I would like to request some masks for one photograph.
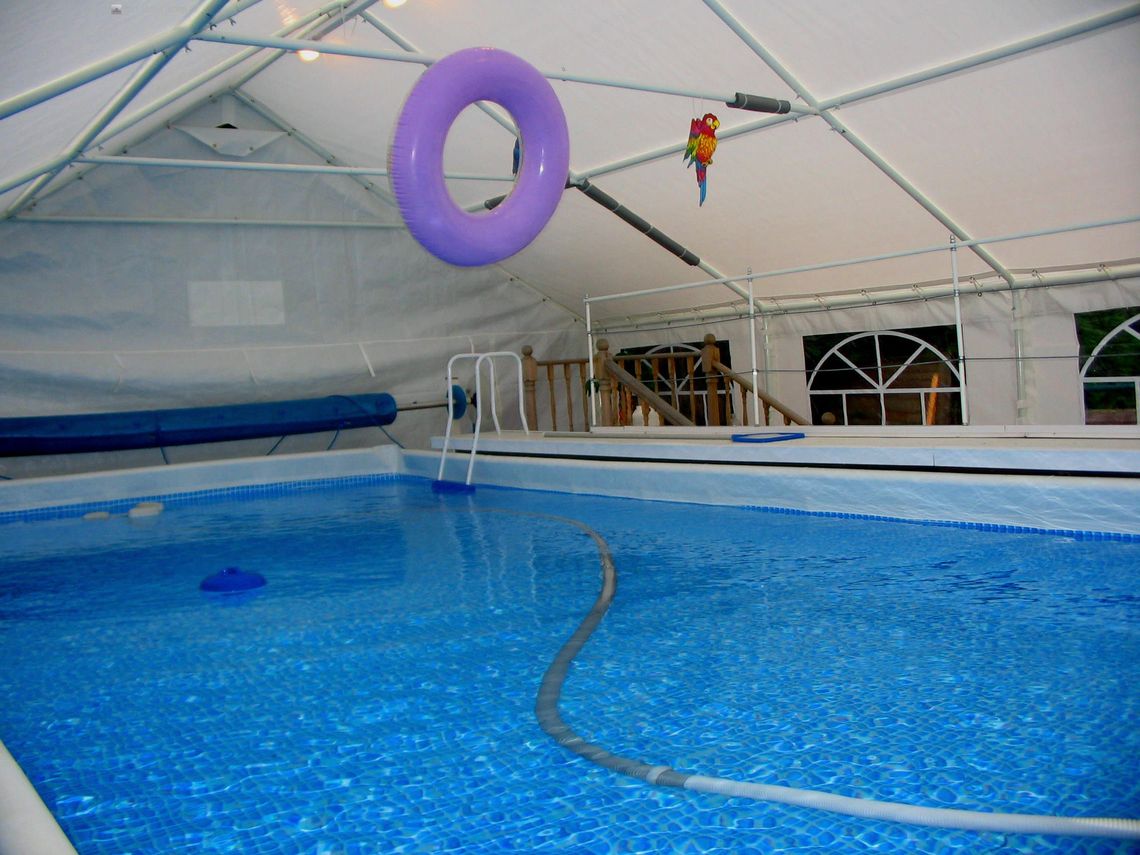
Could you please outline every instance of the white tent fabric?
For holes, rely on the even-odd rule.
[[[1108,0],[781,2],[774,0],[580,0],[410,0],[396,9],[374,1],[136,0],[97,4],[47,0],[0,6],[0,351],[0,415],[31,415],[238,402],[378,390],[421,399],[442,388],[445,359],[457,351],[534,347],[539,358],[586,355],[583,299],[742,274],[816,267],[754,282],[766,332],[760,363],[777,397],[806,410],[802,335],[954,323],[953,305],[920,289],[950,279],[948,252],[900,255],[909,249],[1079,227],[957,251],[964,284],[1083,280],[1079,284],[970,297],[960,305],[969,358],[993,360],[970,374],[973,422],[1080,423],[1073,312],[1140,305],[1140,4]],[[385,178],[387,149],[404,100],[427,61],[476,44],[511,50],[550,77],[570,125],[570,182],[589,181],[701,259],[690,266],[573,188],[565,191],[553,220],[531,246],[495,266],[454,268],[428,255],[406,232]],[[509,190],[513,137],[503,110],[471,106],[451,129],[444,163],[449,187],[458,204],[474,207]],[[713,285],[607,303],[600,324],[621,346],[693,339],[694,307],[741,301],[737,293]],[[722,121],[705,205],[681,159],[691,119],[709,111]],[[789,100],[792,112],[774,117],[726,106],[737,91]],[[748,353],[748,325],[711,319],[705,326]],[[919,287],[917,300],[835,298]],[[821,268],[826,261],[898,254],[875,263]],[[306,64],[292,51],[318,40],[322,57]],[[1012,366],[1015,352],[1069,358]],[[413,445],[439,429],[424,422]]]

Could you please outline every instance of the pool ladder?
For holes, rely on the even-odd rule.
[[[454,421],[452,396],[448,396],[448,418],[437,480],[432,484],[435,492],[473,492],[472,478],[481,428],[484,399],[482,392],[482,369],[486,363],[490,385],[490,408],[496,434],[501,436],[502,430],[499,422],[497,400],[497,388],[495,380],[495,358],[509,358],[514,360],[517,370],[519,413],[524,432],[529,436],[529,430],[524,410],[524,392],[522,362],[518,354],[508,351],[456,354],[448,361],[445,385],[450,391],[454,378],[453,368],[458,360],[475,360],[475,403],[474,430],[465,482],[461,484],[444,480],[444,474]]]

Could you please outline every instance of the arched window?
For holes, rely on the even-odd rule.
[[[1137,404],[1140,397],[1140,314],[1135,314],[1106,333],[1083,361],[1080,373],[1083,386],[1085,424],[1137,424]]]
[[[936,346],[920,337],[901,331],[861,332],[847,336],[827,350],[811,370],[807,384],[814,424],[893,425],[961,424],[961,380],[955,363]]]

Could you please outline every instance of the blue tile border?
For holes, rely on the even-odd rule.
[[[876,514],[863,514],[850,512],[807,510],[776,506],[741,504],[734,507],[766,513],[899,523],[928,526],[957,528],[980,531],[1059,536],[1069,537],[1078,540],[1140,543],[1140,533],[1051,528],[1008,524],[913,518]],[[477,484],[477,490],[519,490],[552,494],[565,492],[547,488],[505,486],[500,484]],[[641,499],[634,498],[633,501],[663,501],[685,504],[698,504],[705,508],[705,503],[692,503],[680,498],[662,499],[651,498]],[[585,492],[574,495],[592,495],[604,497],[608,494],[597,492]],[[421,476],[406,475],[402,477],[414,480],[424,480]],[[616,496],[623,499],[630,497]]]
[[[277,481],[265,483],[136,496],[130,498],[68,504],[0,512],[0,524],[6,522],[74,518],[92,511],[125,512],[140,502],[151,501],[182,505],[213,501],[222,498],[245,498],[326,489],[335,489],[356,485],[395,481],[423,481],[423,476],[389,472],[321,478]],[[1077,540],[1140,543],[1140,533],[1115,532],[962,521],[912,518],[888,515],[833,511],[807,510],[776,506],[744,504],[739,507],[761,512],[829,518],[889,522],[993,532],[1063,536]],[[486,484],[478,484],[480,488],[496,490],[521,490],[556,493],[560,490]],[[684,503],[685,499],[669,499],[673,501]]]
[[[159,501],[165,504],[187,505],[229,497],[236,498],[285,494],[303,491],[340,488],[348,486],[392,481],[413,480],[414,476],[391,473],[372,473],[363,475],[350,475],[326,478],[292,480],[146,495],[127,498],[59,505],[11,511],[0,511],[0,522],[72,518],[94,511],[125,512],[140,502]]]
[[[1026,534],[1040,534],[1069,537],[1078,540],[1133,542],[1140,543],[1140,533],[1094,531],[1088,530],[1051,528],[1006,524],[948,520],[920,519],[874,514],[862,514],[849,512],[804,510],[772,506],[746,505],[750,509],[765,512],[833,518],[890,522],[929,526],[957,528],[981,531]]]

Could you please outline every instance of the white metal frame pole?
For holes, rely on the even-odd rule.
[[[126,131],[203,85],[221,76],[234,67],[257,54],[261,49],[249,48],[189,80],[140,109],[111,124],[89,142],[89,146],[97,146]],[[336,0],[308,14],[279,32],[284,33],[303,31],[311,36],[320,37],[329,21],[320,21],[322,17],[329,18],[333,11],[346,11],[342,0]],[[0,194],[34,179],[60,165],[58,157],[18,176],[6,179],[0,186]],[[275,56],[256,64],[252,73],[261,70],[282,55],[279,51]],[[117,148],[131,148],[139,140],[129,140]],[[240,9],[227,10],[226,18],[235,16]],[[358,8],[359,4],[347,10],[350,15]],[[78,170],[73,178],[82,174],[85,170]],[[51,189],[45,196],[55,192],[58,187]],[[364,0],[365,3],[373,3],[379,0]],[[242,10],[253,3],[242,4]],[[241,86],[240,81],[230,86]],[[338,27],[340,19],[339,15],[336,19]],[[212,97],[222,94],[216,91]],[[225,20],[220,16],[214,20]],[[242,80],[248,79],[249,73]]]
[[[1108,12],[1049,31],[975,54],[833,97],[819,103],[818,108],[822,111],[848,105],[884,94],[890,93],[1006,59],[1030,51],[1052,46],[1140,16],[1140,5],[1130,4]]]
[[[82,155],[74,159],[73,163],[97,165],[116,165],[140,167],[202,169],[210,170],[255,171],[286,173],[346,175],[353,176],[386,176],[390,174],[387,167],[373,166],[341,166],[326,164],[275,163],[260,161],[228,161],[118,155]],[[514,176],[486,174],[445,172],[444,177],[450,180],[466,180],[510,183],[516,180]]]
[[[763,348],[765,387],[765,391],[771,394],[772,385],[771,366],[772,358],[769,321],[767,317],[763,314],[761,309],[761,320],[763,332]]]
[[[594,362],[594,342],[591,319],[591,298],[587,293],[584,298],[585,310],[585,320],[587,339],[587,356],[588,378],[587,390],[590,401],[590,421],[589,425],[591,429],[597,425],[597,419],[598,389],[595,381]]]
[[[933,201],[832,112],[821,108],[822,103],[811,94],[805,85],[790,72],[748,29],[743,23],[718,0],[703,0],[706,6],[810,107],[849,144],[855,148],[941,224],[963,241],[971,237],[947,212]],[[1013,274],[986,249],[975,243],[970,248],[988,266],[1009,283],[1014,282]]]
[[[955,315],[955,324],[958,354],[958,367],[962,425],[969,425],[968,388],[967,388],[965,355],[957,256],[957,237],[951,233],[950,240],[950,252],[952,275],[952,284]]]
[[[753,410],[753,426],[760,426],[760,414],[756,338],[756,307],[753,290],[753,282],[751,276],[751,268],[749,268],[748,288],[749,310],[749,332],[751,355],[751,372],[753,388],[752,400]]]
[[[21,213],[15,218],[21,222],[56,224],[95,224],[179,226],[213,226],[217,225],[232,226],[327,229],[332,228],[386,230],[406,230],[404,223],[387,223],[375,221],[348,221],[286,220],[263,218],[252,218],[236,219],[224,217],[159,217],[100,215],[42,215]]]
[[[345,0],[333,0],[277,31],[275,35],[287,36],[291,34],[299,34],[307,39],[320,40],[350,19],[364,12],[378,0],[361,0],[349,6],[345,6]],[[263,49],[251,47],[236,53],[231,57],[187,82],[138,113],[129,116],[109,129],[107,133],[96,140],[97,144],[131,127],[186,94],[209,82],[225,75],[228,71],[261,53]],[[230,90],[236,95],[241,86],[287,54],[282,51],[273,51],[247,65],[237,80],[227,80],[222,89],[215,91],[211,97],[216,97]]]
[[[0,102],[0,119],[8,117],[84,85],[134,63],[170,49],[179,41],[181,33],[173,30],[138,43],[122,51],[35,88]]]
[[[165,50],[150,57],[132,74],[130,79],[84,128],[75,136],[51,167],[32,182],[5,211],[2,218],[9,218],[30,203],[37,193],[115,119],[130,102],[165,66],[177,51],[183,47],[197,31],[208,25],[229,0],[204,0],[187,18],[172,31],[173,41]]]
[[[718,131],[718,139],[723,140],[739,135],[760,131],[811,115],[850,105],[884,94],[888,94],[1011,57],[1029,51],[1046,47],[1118,24],[1140,15],[1140,5],[1131,5],[1010,44],[835,96],[818,103],[814,109],[793,103],[791,113],[766,117]],[[581,172],[580,177],[590,179],[651,161],[673,156],[685,149],[685,143],[659,147]]]
[[[0,119],[30,108],[116,71],[134,63],[168,51],[172,53],[180,49],[199,28],[191,18],[174,28],[139,42],[123,50],[53,80],[0,102]],[[210,18],[210,22],[219,22],[233,17],[262,0],[243,0],[227,10],[223,17],[218,8]]]
[[[361,48],[343,44],[316,43],[303,39],[212,32],[195,35],[196,40],[290,51],[313,50],[332,55],[420,64],[430,66],[444,57],[411,50],[409,41],[397,40],[406,50],[398,51]],[[574,83],[681,97],[729,104],[735,101],[737,92],[688,89],[634,81],[575,74],[564,71],[537,70],[539,74],[548,79]],[[790,111],[795,114],[814,114],[816,110],[796,104],[790,104]]]
[[[774,278],[799,273],[830,269],[945,251],[947,245],[940,243],[912,249],[778,269],[751,274],[753,279]],[[1115,218],[956,242],[959,247],[971,247],[975,245],[1013,241],[1140,222],[1140,213]],[[800,298],[790,297],[784,302],[773,304],[773,310],[788,313],[803,309],[838,308],[866,305],[871,298],[867,289],[860,289],[858,297],[852,292],[835,292],[823,295],[815,294]],[[593,297],[592,302],[603,302],[673,292],[736,280],[747,280],[749,273]],[[978,292],[1014,290],[1090,281],[1090,277],[1059,276],[1056,284],[1039,276],[1029,280],[1003,281],[995,286],[976,283]],[[871,289],[877,305],[916,299],[912,286]],[[920,296],[926,298],[949,296],[951,292],[940,284],[925,289]],[[1131,264],[1116,274],[1098,273],[1095,280],[1130,277],[1134,275]],[[723,317],[727,315],[706,314],[705,317]],[[654,312],[653,317],[660,317],[662,312]],[[737,309],[734,316],[739,317],[741,313]]]

